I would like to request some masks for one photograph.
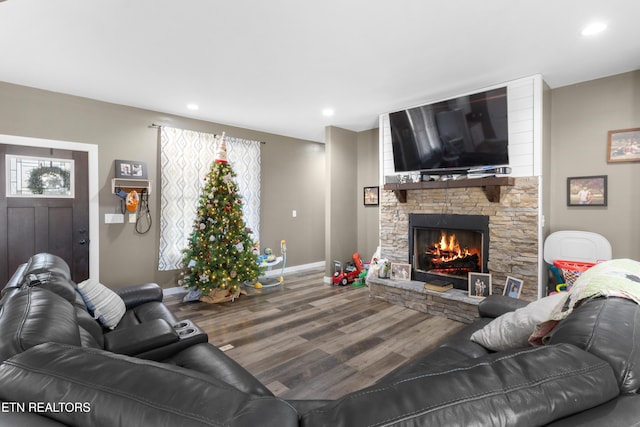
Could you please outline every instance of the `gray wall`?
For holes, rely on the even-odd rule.
[[[351,261],[354,252],[358,252],[364,262],[368,261],[379,244],[379,207],[363,207],[363,186],[377,186],[379,182],[378,162],[379,152],[379,134],[378,129],[360,132],[355,132],[331,126],[325,129],[326,157],[326,201],[325,258],[327,262],[324,273],[328,277],[333,274],[335,260],[344,263]]]
[[[164,114],[157,112],[122,106],[0,82],[0,134],[5,134],[94,144],[99,146],[100,280],[112,287],[155,280],[164,287],[176,286],[176,272],[157,272],[159,232],[158,161],[158,130],[148,126],[154,123],[205,132],[218,133],[225,131],[230,136],[266,142],[262,149],[261,247],[271,247],[278,253],[280,240],[285,239],[288,243],[288,267],[324,261],[324,188],[325,174],[324,163],[325,151],[324,144]],[[109,190],[115,159],[140,160],[147,163],[150,178],[154,181],[154,190],[150,197],[150,206],[153,216],[153,227],[147,235],[135,234],[133,224],[104,224],[104,214],[119,212],[119,201]],[[291,212],[295,208],[298,212],[297,218],[292,218]]]
[[[357,207],[357,251],[361,255],[363,260],[368,261],[371,257],[379,245],[379,232],[380,210],[378,206],[364,206],[363,195],[363,187],[378,186],[380,181],[379,176],[379,133],[377,128],[372,130],[358,133],[357,138],[357,185],[356,192],[358,200]]]
[[[551,231],[566,230],[585,230],[602,234],[611,242],[614,258],[630,258],[640,260],[640,163],[616,163],[608,164],[606,160],[607,134],[609,130],[632,128],[640,128],[640,71],[632,72],[582,83],[552,90],[551,121],[551,205],[550,223]],[[566,181],[568,176],[608,175],[608,207],[566,207]]]

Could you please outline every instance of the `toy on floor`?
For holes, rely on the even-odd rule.
[[[265,268],[262,275],[254,285],[254,288],[259,289],[276,286],[282,284],[284,280],[284,270],[286,266],[287,248],[285,240],[281,240],[281,256],[276,257],[270,248],[266,248],[264,251],[264,255],[259,256],[259,262],[261,266]],[[281,274],[276,278],[266,276],[265,273],[269,272],[272,268],[282,262]]]
[[[362,262],[359,254],[355,252],[352,257],[353,261],[348,264],[346,268],[342,269],[342,263],[338,261],[334,261],[334,272],[332,282],[335,285],[345,286],[350,283],[354,282],[358,276],[362,273]]]

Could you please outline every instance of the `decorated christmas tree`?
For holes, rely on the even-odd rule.
[[[226,147],[223,134],[219,141],[216,158],[207,174],[200,198],[193,229],[187,247],[184,251],[182,285],[187,288],[201,292],[200,300],[208,302],[219,302],[232,300],[238,297],[243,283],[255,281],[260,273],[257,253],[254,250],[254,242],[250,236],[251,230],[247,228],[243,219],[243,203],[234,179],[236,175],[226,158]]]

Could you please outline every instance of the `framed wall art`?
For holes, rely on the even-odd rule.
[[[370,187],[364,187],[364,206],[379,206],[379,186],[372,186]]]
[[[596,176],[572,177],[567,178],[567,206],[607,206],[607,175]]]
[[[607,157],[607,163],[626,162],[635,162],[640,161],[640,128],[633,128],[629,129],[613,130],[608,132]]]
[[[492,283],[491,274],[487,273],[474,273],[470,272],[468,275],[468,296],[478,298],[483,298],[488,296],[492,294]]]
[[[147,179],[147,168],[145,163],[140,161],[115,160],[115,178],[142,179]]]

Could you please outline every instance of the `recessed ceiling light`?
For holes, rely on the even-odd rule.
[[[334,111],[332,108],[326,108],[322,110],[322,115],[326,117],[328,117],[333,116],[335,112]]]
[[[600,33],[606,29],[608,25],[602,22],[596,22],[591,24],[590,24],[583,29],[581,33],[584,36],[589,36],[594,35]]]
[[[199,106],[197,104],[191,103],[189,104],[187,104],[187,109],[192,110],[190,111],[195,111],[199,109]]]

